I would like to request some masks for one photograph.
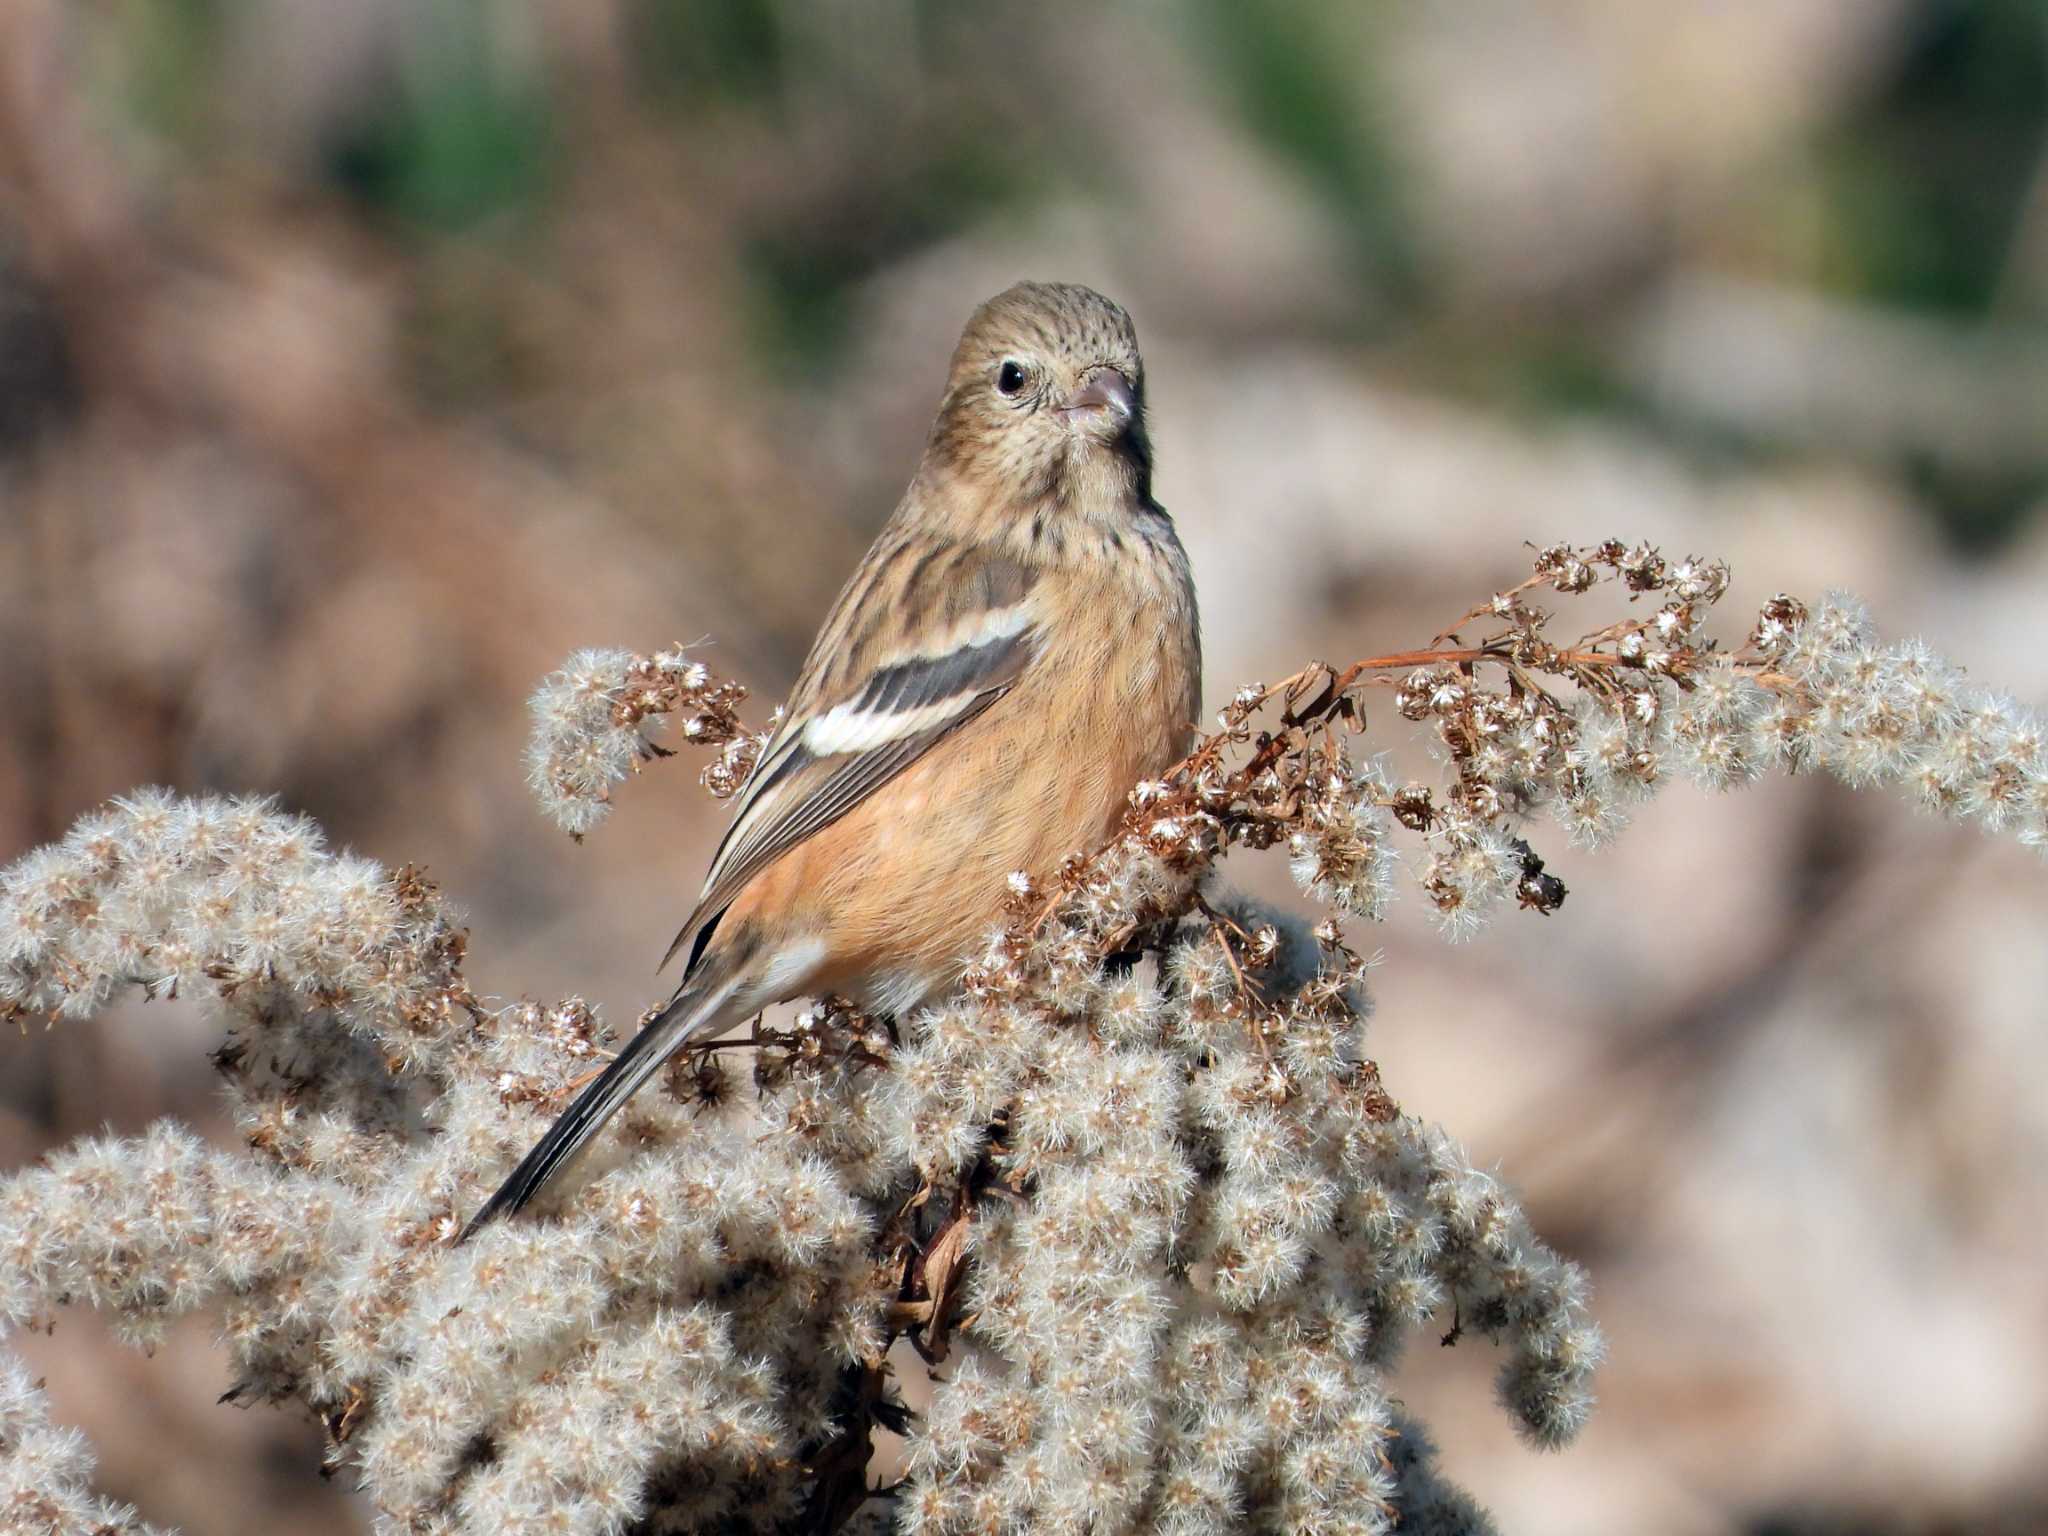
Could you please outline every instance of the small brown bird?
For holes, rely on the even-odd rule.
[[[891,1016],[945,993],[1000,913],[1013,871],[1041,879],[1112,832],[1134,785],[1173,764],[1189,744],[1201,703],[1198,617],[1188,561],[1168,516],[1152,498],[1141,363],[1129,315],[1087,287],[1023,282],[979,307],[964,330],[923,456],[906,494],[821,627],[776,732],[740,797],[699,901],[666,957],[691,945],[685,974],[669,1003],[572,1103],[464,1231],[526,1205],[648,1077],[682,1046],[793,996],[837,993]]]

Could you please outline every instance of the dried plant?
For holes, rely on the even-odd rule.
[[[1334,914],[1309,925],[1221,892],[1214,869],[1231,850],[1282,848],[1304,893],[1341,913],[1377,919],[1409,873],[1452,938],[1513,907],[1551,914],[1567,896],[1539,846],[1599,844],[1674,777],[1726,790],[1775,767],[1900,786],[1940,812],[2048,844],[2048,768],[2034,721],[1916,645],[1880,646],[1852,603],[1774,598],[1744,642],[1724,650],[1705,634],[1728,570],[1614,543],[1540,550],[1529,579],[1468,613],[1427,647],[1241,690],[1213,734],[1164,779],[1136,786],[1121,835],[1073,858],[1043,890],[1024,880],[951,1001],[906,1020],[870,1020],[827,998],[780,1027],[693,1049],[599,1141],[545,1212],[453,1243],[462,1223],[601,1057],[610,1031],[581,1001],[484,1009],[461,977],[465,934],[428,881],[325,850],[318,829],[269,805],[137,793],[0,873],[0,1016],[83,1018],[127,988],[202,996],[225,1024],[219,1062],[245,1146],[223,1151],[165,1124],[136,1139],[87,1139],[0,1184],[0,1327],[43,1326],[68,1301],[106,1308],[137,1343],[202,1305],[222,1316],[235,1398],[303,1402],[326,1422],[331,1466],[357,1479],[389,1532],[900,1529],[908,1533],[1490,1530],[1387,1396],[1387,1368],[1425,1322],[1499,1343],[1501,1406],[1537,1446],[1561,1446],[1586,1422],[1600,1346],[1580,1272],[1544,1247],[1509,1194],[1390,1096],[1364,1049],[1364,963]],[[736,713],[745,693],[680,654],[582,653],[536,696],[531,780],[550,816],[581,836],[674,719],[681,739],[716,749],[706,782],[730,794],[760,749]],[[139,1530],[86,1492],[87,1454],[13,1368],[0,1373],[0,1516],[11,1530]],[[1379,698],[1434,736],[1441,782],[1400,785],[1354,752]],[[1629,615],[1561,643],[1536,596],[1626,590]],[[928,1404],[905,1409],[902,1340],[923,1358]],[[881,1472],[874,1429],[908,1436],[900,1462]]]

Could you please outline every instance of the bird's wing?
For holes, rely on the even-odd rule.
[[[789,709],[739,798],[732,822],[713,859],[700,901],[663,958],[664,967],[694,934],[707,927],[753,876],[791,848],[843,816],[941,740],[989,707],[1011,687],[1037,650],[1038,621],[1031,572],[997,556],[968,548],[921,556],[908,540],[884,541],[878,545],[828,615],[791,698]]]

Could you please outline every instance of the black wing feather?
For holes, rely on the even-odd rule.
[[[906,714],[959,700],[959,708],[933,727],[848,752],[815,754],[803,742],[812,718],[787,720],[768,749],[713,860],[705,893],[663,958],[664,967],[692,936],[718,915],[749,879],[780,855],[842,817],[949,734],[973,720],[1011,688],[1034,652],[1034,633],[1030,628],[939,656],[917,656],[877,669],[850,705],[855,714]]]

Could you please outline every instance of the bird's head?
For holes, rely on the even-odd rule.
[[[1025,282],[985,302],[971,316],[952,359],[948,386],[927,449],[927,468],[970,486],[984,505],[1009,505],[1021,513],[1049,510],[1103,522],[1128,517],[1139,508],[1150,510],[1150,449],[1145,430],[1143,369],[1130,316],[1120,305],[1083,286]]]

